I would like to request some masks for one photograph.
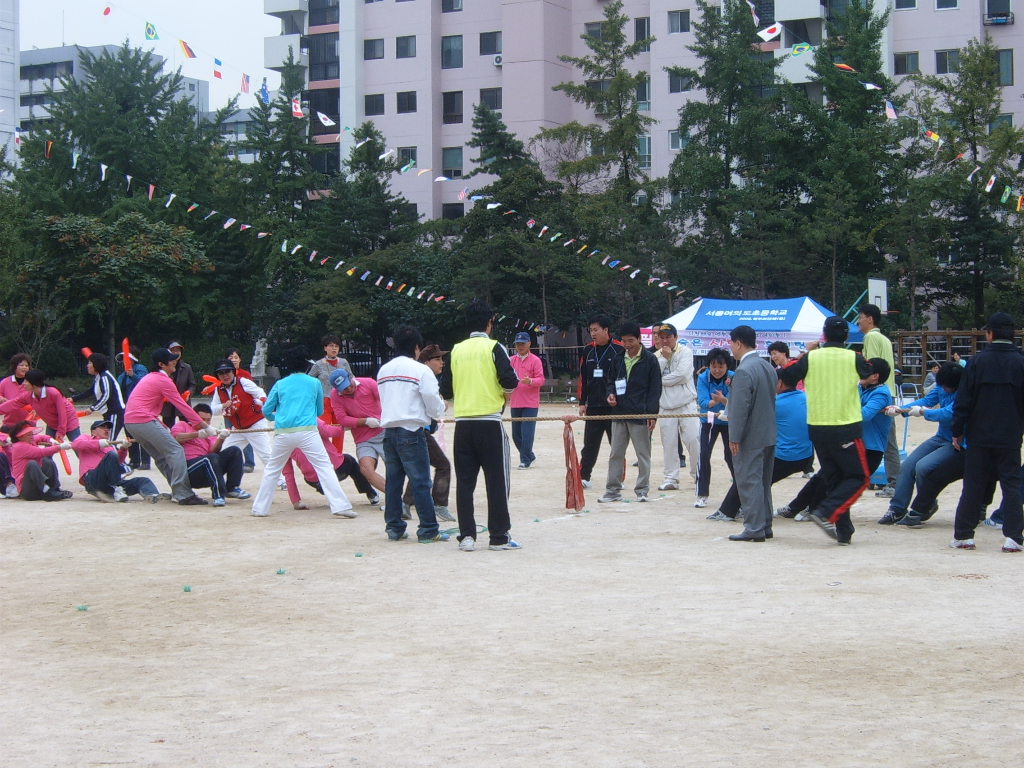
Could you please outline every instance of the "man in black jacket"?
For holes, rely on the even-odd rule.
[[[641,345],[639,325],[634,322],[625,322],[619,330],[625,354],[616,359],[616,368],[607,376],[606,397],[614,415],[658,413],[662,382],[660,366],[653,354]],[[651,433],[656,423],[656,419],[612,420],[611,445],[606,491],[598,502],[620,502],[625,472],[626,447],[632,442],[638,460],[638,474],[634,488],[638,501],[645,503],[648,499],[652,441]]]
[[[605,315],[596,315],[589,320],[588,329],[594,341],[585,347],[580,360],[580,374],[578,388],[579,414],[583,416],[609,415],[613,411],[607,402],[608,391],[607,382],[612,378],[623,353],[622,345],[611,338],[610,321]],[[585,421],[583,446],[581,450],[580,461],[581,476],[584,487],[589,488],[591,484],[591,473],[596,463],[602,439],[611,439],[611,421]]]
[[[1005,537],[1003,552],[1021,552],[1024,548],[1021,490],[1020,486],[1021,448],[1024,431],[1024,357],[1013,343],[1014,325],[1011,315],[1000,312],[992,315],[985,327],[988,346],[971,359],[965,370],[957,393],[952,426],[953,446],[961,451],[966,441],[963,487],[955,516],[953,548],[975,550],[974,533],[983,509],[986,487],[998,480],[1003,494],[1002,508],[1004,515],[1002,530]]]

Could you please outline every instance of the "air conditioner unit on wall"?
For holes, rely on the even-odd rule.
[[[503,56],[500,54],[498,54],[493,57],[493,62],[494,66],[499,67],[503,66]]]

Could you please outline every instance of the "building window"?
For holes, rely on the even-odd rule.
[[[364,40],[364,60],[384,59],[384,41],[381,37],[380,39],[368,39]]]
[[[589,88],[594,89],[602,93],[606,93],[610,89],[611,80],[607,79],[602,79],[598,80],[589,80],[584,83]]]
[[[1004,125],[1008,128],[1013,128],[1013,114],[1000,114],[989,124],[989,133],[991,133],[1001,125]]]
[[[894,8],[897,10],[902,10],[917,9],[917,0],[894,0]]]
[[[999,72],[999,86],[1012,86],[1014,83],[1013,70],[1013,49],[1001,49],[997,52]]]
[[[339,90],[334,88],[328,89],[318,89],[312,90],[307,93],[310,115],[314,116],[318,113],[324,114],[336,124],[339,122]],[[339,131],[337,125],[331,126],[326,126],[318,119],[312,119],[310,123],[310,130],[314,135],[335,134]]]
[[[462,68],[463,64],[463,38],[460,34],[451,36],[445,36],[441,38],[441,65],[442,69]]]
[[[407,91],[396,93],[396,111],[400,114],[415,113],[417,110],[417,102],[416,91]]]
[[[463,148],[461,147],[452,147],[442,148],[442,175],[451,178],[460,178],[463,174]]]
[[[671,130],[669,133],[669,149],[672,151],[681,151],[688,143],[688,136],[684,134],[679,130]]]
[[[691,90],[692,86],[692,80],[690,76],[678,73],[669,72],[669,93],[679,93]]]
[[[32,65],[28,65],[20,67],[20,79],[32,81],[39,80],[54,80],[58,79],[62,76],[73,76],[73,64],[70,60],[62,62],[56,62]]]
[[[690,11],[677,10],[668,12],[668,32],[671,34],[690,32]]]
[[[442,206],[442,219],[453,220],[463,218],[465,214],[463,203],[444,203]]]
[[[402,166],[404,166],[411,162],[415,165],[417,161],[417,147],[413,146],[408,147],[399,147],[397,150],[398,163]]]
[[[958,8],[958,0],[936,0],[936,9],[939,10],[954,9]]]
[[[636,17],[634,20],[634,42],[638,43],[643,40],[648,39],[651,35],[651,30],[650,17]],[[650,51],[650,43],[643,46],[642,51]]]
[[[442,122],[445,124],[455,124],[463,122],[463,91],[442,92]]]
[[[919,74],[919,59],[918,52],[906,52],[904,53],[896,53],[894,56],[894,74],[897,75]]]
[[[400,36],[396,38],[396,58],[414,58],[416,55],[416,35]]]
[[[595,39],[600,40],[602,39],[603,29],[603,22],[597,21],[599,22],[589,22],[584,24],[584,34]]]
[[[500,111],[502,108],[502,90],[499,86],[498,88],[486,88],[480,89],[480,103],[494,111]]]
[[[365,116],[373,116],[385,114],[385,109],[384,94],[366,94],[364,97],[364,112]]]
[[[1010,0],[987,0],[987,21],[991,19],[998,19],[1005,20],[1011,17],[1010,4]]]
[[[309,7],[309,26],[313,27],[323,25],[339,23],[339,0],[310,0]]]
[[[652,156],[651,154],[652,144],[650,135],[638,136],[637,148],[638,156],[638,168],[647,169],[651,168]]]
[[[494,55],[502,53],[502,31],[493,31],[491,32],[481,32],[479,35],[479,51],[480,55]]]
[[[339,78],[340,72],[339,68],[340,64],[338,52],[338,33],[313,35],[305,39],[305,44],[309,51],[309,79],[313,81],[335,79]]]
[[[959,68],[959,49],[951,49],[949,50],[938,50],[935,52],[936,62],[936,74],[949,74],[958,72]]]
[[[442,0],[441,5],[441,9],[443,13],[463,11],[463,4],[462,0]]]
[[[643,79],[638,81],[636,87],[636,98],[639,111],[650,111],[650,79],[645,76]]]

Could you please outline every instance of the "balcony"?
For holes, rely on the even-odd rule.
[[[1014,14],[1011,12],[1001,12],[997,13],[988,13],[983,16],[983,24],[986,26],[997,26],[1010,25],[1014,24]]]
[[[819,0],[775,0],[775,20],[780,21],[788,21],[798,19],[820,19],[826,17],[827,9]]]
[[[298,13],[304,14],[308,13],[308,0],[264,0],[264,14],[274,16],[281,18]]]
[[[308,67],[309,61],[308,51],[302,50],[301,45],[302,36],[298,34],[282,35],[264,38],[264,62],[265,68],[280,72],[284,70],[283,62],[287,61],[289,48],[291,47],[296,63],[304,67]]]

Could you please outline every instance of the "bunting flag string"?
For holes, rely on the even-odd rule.
[[[461,306],[462,302],[444,293],[416,286],[407,281],[402,281],[364,268],[359,280],[394,293],[435,305],[450,304]],[[238,218],[226,216],[218,211],[198,202],[193,202],[186,208],[186,213],[190,214],[200,209],[207,209],[202,221],[208,221],[217,216],[223,216],[224,220],[220,227],[224,230],[228,230],[238,223]],[[103,169],[103,177],[105,181],[107,169],[117,174],[116,169],[76,152],[74,156],[76,168],[79,160],[90,162]],[[530,320],[517,321],[517,328],[542,332],[548,328],[544,325]],[[290,250],[288,238],[281,241],[281,252],[295,255],[306,246],[301,243],[293,244]],[[139,182],[145,185],[147,199],[152,201],[157,189],[157,183]],[[177,193],[169,192],[163,205],[165,209],[170,208],[178,197]],[[253,228],[251,224],[239,224],[236,232],[240,233]],[[271,232],[259,231],[256,235],[257,239],[262,239],[272,236]],[[330,256],[318,259],[319,266],[325,266],[333,259]],[[320,252],[313,248],[308,259],[312,264]],[[352,267],[344,273],[350,277],[356,275],[360,268]],[[346,261],[340,258],[333,266],[334,271],[338,270]],[[125,172],[124,179],[129,180],[135,178]],[[474,199],[482,200],[487,196],[474,196]],[[386,288],[382,283],[386,280],[390,287]],[[129,186],[125,193],[131,194]],[[56,145],[50,144],[51,151]]]

